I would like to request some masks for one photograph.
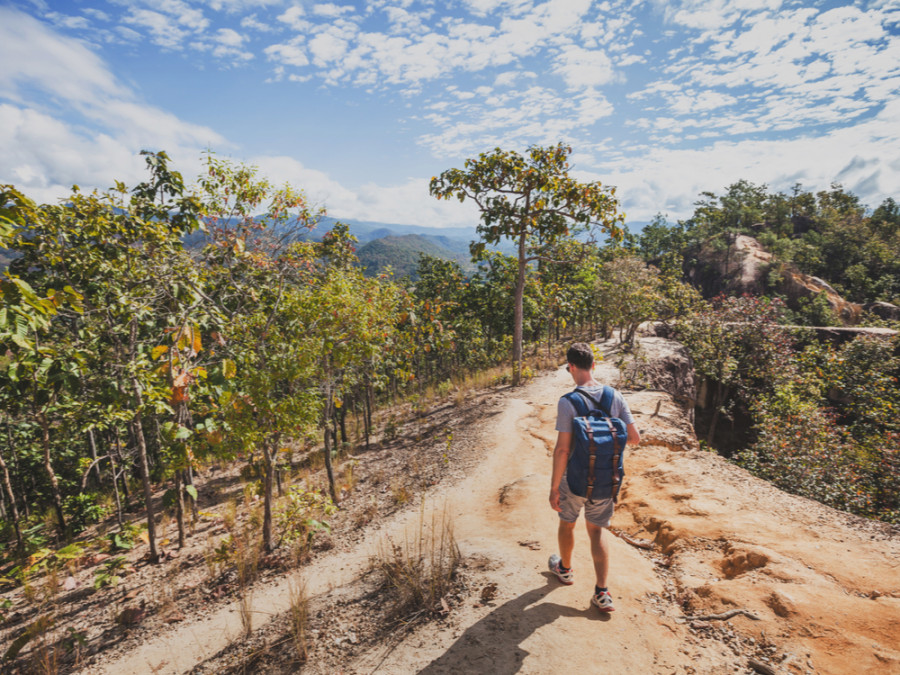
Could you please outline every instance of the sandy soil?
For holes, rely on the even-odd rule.
[[[693,673],[752,672],[751,658],[758,669],[773,668],[777,672],[858,673],[900,673],[900,540],[896,531],[784,493],[714,455],[693,450],[673,451],[673,447],[692,445],[684,434],[683,412],[665,394],[645,392],[628,396],[646,440],[627,457],[628,480],[611,526],[656,543],[656,552],[647,552],[613,538],[610,585],[618,611],[605,617],[590,608],[591,564],[585,535],[576,544],[576,584],[562,587],[545,572],[546,556],[555,550],[555,517],[546,504],[556,398],[570,386],[569,375],[562,370],[533,383],[509,402],[502,416],[485,434],[489,456],[467,482],[447,495],[457,517],[457,531],[467,553],[484,555],[498,564],[486,577],[500,585],[495,608],[467,609],[455,627],[423,627],[384,657],[376,648],[353,663],[353,671],[371,672],[376,662],[383,673],[430,672],[547,673],[564,668],[578,672]],[[757,620],[740,615],[728,620],[684,620],[685,616],[719,614],[731,609],[747,609]],[[615,381],[615,370],[601,365],[597,378]],[[542,544],[539,553],[519,544],[530,539]],[[664,400],[655,416],[657,400]]]
[[[885,525],[859,519],[781,492],[714,455],[698,451],[681,407],[663,392],[640,392],[626,395],[646,440],[626,456],[626,480],[611,528],[654,543],[653,550],[640,549],[611,534],[611,588],[617,611],[605,616],[589,605],[593,576],[586,534],[577,529],[574,585],[565,587],[546,571],[547,557],[556,550],[556,515],[547,504],[556,399],[571,387],[571,377],[562,369],[486,402],[480,421],[467,428],[478,460],[456,466],[466,469],[425,490],[410,506],[357,531],[351,542],[317,556],[303,571],[317,623],[311,660],[301,668],[308,673],[547,673],[555,671],[641,673],[775,672],[780,673],[900,673],[900,536]],[[382,602],[369,572],[371,557],[388,536],[400,539],[424,510],[449,511],[465,562],[460,593],[451,598],[449,616],[386,632],[370,625]],[[234,603],[226,603],[195,620],[189,618],[83,670],[88,673],[241,672],[233,664],[242,651],[241,622]],[[290,578],[276,574],[254,591],[253,607],[258,627],[255,639],[277,654],[282,644]],[[302,669],[288,659],[244,662],[246,672],[297,672]],[[595,376],[614,383],[619,375],[613,366],[601,363]],[[478,591],[496,583],[496,596],[484,603]],[[747,611],[727,619],[703,618],[734,609]]]

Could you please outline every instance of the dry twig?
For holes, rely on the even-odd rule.
[[[760,617],[759,617],[748,610],[741,608],[734,609],[718,614],[687,616],[679,617],[685,621],[699,621],[722,620],[727,620],[738,615],[743,615],[753,620],[760,620]]]
[[[652,550],[654,546],[654,542],[647,540],[634,538],[623,531],[611,528],[610,530],[613,534],[632,546],[647,550]]]

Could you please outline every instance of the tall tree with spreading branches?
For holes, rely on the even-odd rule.
[[[547,147],[533,146],[523,155],[498,148],[466,161],[463,169],[449,169],[430,181],[430,193],[438,199],[473,199],[482,214],[477,230],[481,240],[470,245],[473,258],[479,259],[488,246],[496,245],[505,237],[515,242],[518,254],[518,271],[515,289],[513,342],[513,384],[520,384],[522,368],[523,303],[526,275],[529,264],[536,261],[551,263],[562,262],[549,255],[550,249],[562,240],[579,234],[589,241],[599,230],[617,239],[621,237],[624,214],[620,213],[614,189],[597,182],[582,183],[569,176],[571,147],[561,143]]]

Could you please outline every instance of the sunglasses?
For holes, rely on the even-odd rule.
[[[566,366],[566,370],[567,372],[571,372],[570,366],[568,363]]]

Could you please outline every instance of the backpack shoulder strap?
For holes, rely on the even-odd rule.
[[[574,395],[581,395],[572,397],[584,401],[586,398],[595,408],[599,410],[607,417],[612,417],[611,412],[611,408],[614,396],[614,389],[608,385],[604,385],[599,400],[587,392],[580,388],[576,388],[569,396]],[[578,413],[586,416],[587,412]]]
[[[584,417],[588,415],[590,411],[583,397],[584,392],[577,390],[570,392],[564,396],[573,406],[578,417]]]
[[[612,417],[611,413],[611,409],[614,398],[614,389],[608,385],[604,385],[599,403],[599,407],[604,414],[608,417]]]

